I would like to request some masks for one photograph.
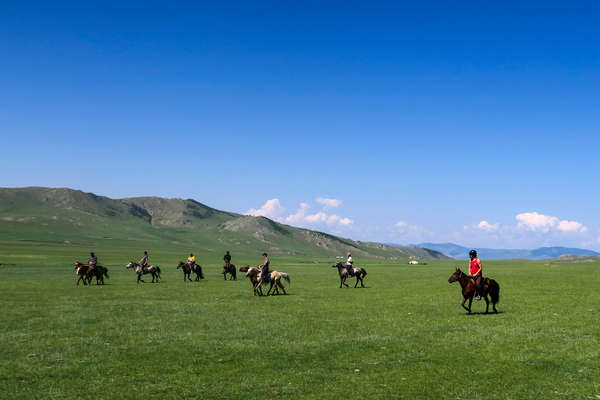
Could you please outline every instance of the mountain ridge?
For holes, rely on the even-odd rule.
[[[478,254],[482,259],[496,260],[503,259],[517,259],[544,260],[556,258],[565,255],[571,255],[587,257],[591,257],[600,255],[600,253],[591,250],[558,246],[552,246],[548,247],[542,247],[534,249],[503,249],[477,248]],[[426,242],[415,245],[418,246],[428,248],[438,251],[450,257],[460,259],[467,259],[470,248],[465,247],[452,243],[432,243]]]
[[[417,248],[413,246],[395,247],[378,243],[357,241],[318,231],[282,224],[265,217],[255,217],[216,209],[192,199],[166,198],[152,196],[130,197],[115,199],[69,188],[26,187],[22,188],[0,188],[0,240],[49,240],[66,243],[86,241],[91,243],[108,242],[117,246],[137,245],[165,245],[195,248],[199,246],[208,251],[221,251],[220,249],[239,249],[246,252],[267,251],[277,254],[285,254],[303,256],[341,256],[351,250],[355,256],[375,258],[405,258],[412,257],[435,258],[448,258],[442,254],[433,250]]]

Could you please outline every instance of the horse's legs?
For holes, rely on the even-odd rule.
[[[361,287],[363,288],[365,287],[364,284],[364,276],[360,278],[361,283]]]
[[[268,288],[267,296],[269,296],[271,291],[273,287],[273,280],[271,280],[269,290]]]
[[[285,290],[285,288],[281,282],[278,282],[278,284],[281,288],[283,291],[284,295],[288,295],[287,294]]]
[[[469,313],[471,312],[470,307],[470,302],[469,305],[468,309],[465,305],[466,301],[467,301],[468,297],[463,297],[463,302],[462,300],[461,306]],[[472,302],[472,297],[470,298],[471,300]]]
[[[354,288],[356,288],[359,282],[359,277],[357,274],[356,278],[356,282]]]
[[[483,297],[486,303],[486,309],[485,314],[488,314],[489,310],[489,303],[488,296],[486,293]]]

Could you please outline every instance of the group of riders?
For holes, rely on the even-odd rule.
[[[263,279],[263,282],[268,283],[269,281],[269,276],[268,271],[270,263],[267,253],[263,253],[263,262],[260,266]],[[98,262],[98,259],[94,252],[91,252],[88,260],[88,264],[90,271],[94,270]],[[223,258],[224,262],[224,271],[230,270],[231,262],[232,258],[230,253],[231,252],[227,251]],[[144,251],[143,255],[139,262],[140,267],[143,269],[149,267],[148,258],[148,252]],[[187,263],[194,271],[196,264],[196,258],[191,252],[187,258]]]
[[[482,293],[481,287],[483,279],[482,278],[482,264],[480,259],[478,258],[476,250],[470,250],[469,255],[470,260],[469,267],[469,276],[474,282],[476,290],[476,301],[481,299],[480,293]],[[263,258],[263,262],[260,266],[262,279],[264,283],[269,283],[269,271],[270,261],[266,252],[262,254]],[[353,276],[353,259],[351,253],[347,252],[346,268],[348,276]],[[91,271],[95,268],[98,262],[98,259],[94,252],[91,252],[88,264]],[[227,251],[223,258],[224,262],[224,271],[230,267],[232,258],[229,251]],[[139,262],[139,263],[142,268],[146,268],[149,266],[148,261],[148,255],[147,251],[144,251],[143,255]],[[194,270],[196,263],[196,258],[191,252],[187,259],[187,263]]]

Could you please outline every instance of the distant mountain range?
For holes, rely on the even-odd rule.
[[[376,258],[449,258],[436,251],[409,246],[396,247],[377,243],[356,241],[316,231],[281,224],[267,218],[250,216],[218,210],[192,200],[143,197],[115,199],[66,188],[27,187],[23,188],[0,188],[0,240],[49,242],[64,244],[80,244],[88,246],[92,249],[96,246],[148,249],[155,248],[222,253],[227,249],[238,253],[259,255],[264,251],[274,254],[298,256],[344,256],[350,250],[355,257]]]
[[[544,247],[530,250],[524,249],[502,249],[476,248],[479,256],[483,259],[493,260],[496,259],[525,259],[538,260],[551,259],[566,255],[588,257],[599,256],[600,254],[595,251],[577,248],[557,247]],[[468,253],[471,249],[452,243],[421,243],[414,246],[435,250],[447,256],[458,259],[468,259]]]

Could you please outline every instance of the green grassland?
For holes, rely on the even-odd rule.
[[[459,287],[446,281],[460,261],[431,259],[426,266],[408,266],[405,260],[356,259],[368,272],[365,289],[340,289],[336,270],[330,267],[332,258],[272,256],[273,267],[291,275],[289,296],[253,297],[248,279],[224,282],[220,274],[221,252],[200,252],[200,263],[205,267],[205,281],[184,284],[182,273],[174,268],[188,250],[173,244],[150,249],[151,261],[163,267],[163,281],[159,284],[135,284],[135,275],[122,266],[131,259],[140,257],[141,247],[95,243],[101,263],[110,269],[106,286],[76,287],[72,261],[86,258],[90,246],[77,244],[0,240],[0,297],[2,304],[0,339],[0,398],[21,399],[121,399],[125,398],[282,399],[416,399],[446,398],[519,399],[596,399],[600,397],[600,329],[598,325],[600,272],[599,263],[485,262],[485,273],[501,284],[500,314],[467,316],[460,306]],[[260,263],[260,251],[238,254],[232,249],[236,265]],[[474,311],[483,311],[484,303],[474,303]]]

